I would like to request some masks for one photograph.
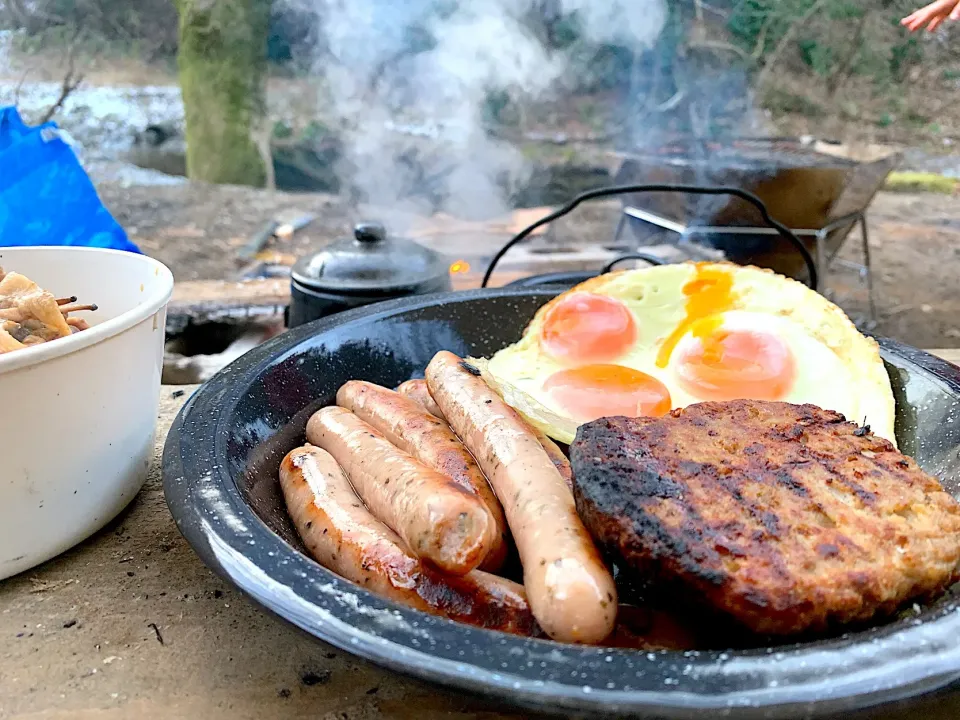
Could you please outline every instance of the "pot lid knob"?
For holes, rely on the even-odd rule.
[[[432,289],[449,281],[449,261],[444,255],[406,238],[389,234],[383,224],[378,222],[360,222],[353,227],[353,237],[339,238],[315,254],[301,258],[291,269],[291,277],[294,282],[319,292],[338,294],[376,295],[405,294],[416,292],[421,288]]]
[[[354,231],[354,236],[359,243],[369,244],[382,243],[386,237],[386,232],[385,228],[382,224],[373,222],[355,224]]]

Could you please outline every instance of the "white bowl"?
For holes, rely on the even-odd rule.
[[[166,307],[173,289],[173,275],[164,265],[145,256],[111,250],[65,247],[0,248],[0,267],[24,274],[58,297],[76,295],[83,303],[96,303],[99,310],[82,315],[93,325],[87,330],[34,347],[0,355],[0,579],[19,573],[60,554],[100,529],[132,500],[145,481],[153,453],[161,380]]]

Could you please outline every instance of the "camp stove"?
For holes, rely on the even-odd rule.
[[[718,254],[731,262],[768,268],[828,293],[823,281],[831,267],[842,264],[857,271],[868,289],[871,320],[875,318],[868,229],[866,210],[901,156],[894,153],[868,163],[824,153],[802,139],[768,138],[712,142],[687,139],[632,153],[618,153],[623,162],[616,176],[617,187],[586,193],[544,221],[561,216],[589,197],[622,196],[623,212],[614,234],[613,247],[631,247],[629,254],[610,263],[603,271],[624,260],[635,259],[658,264],[675,259],[677,253],[690,260],[716,260]],[[859,228],[863,264],[836,258],[845,241],[855,228]],[[531,287],[544,281],[565,285],[597,274],[584,272],[525,278],[516,283]],[[672,248],[672,258],[665,258],[660,248]],[[518,241],[515,237],[506,247],[511,247]]]

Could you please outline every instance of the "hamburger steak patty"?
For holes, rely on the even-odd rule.
[[[781,635],[814,631],[895,611],[904,601],[938,594],[960,578],[960,505],[939,483],[886,441],[846,421],[842,415],[810,405],[740,400],[695,404],[661,418],[605,418],[581,426],[570,449],[577,509],[594,538],[618,564],[691,600],[706,603],[757,633]]]

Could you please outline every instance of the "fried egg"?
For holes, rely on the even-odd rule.
[[[894,397],[876,342],[862,335],[840,308],[799,282],[762,269],[723,263],[683,263],[612,273],[592,279],[560,295],[540,309],[518,342],[476,363],[487,382],[536,427],[560,442],[571,442],[579,425],[603,416],[659,416],[696,402],[741,399],[773,400],[817,406],[842,413],[849,420],[868,423],[876,434],[894,442]]]

